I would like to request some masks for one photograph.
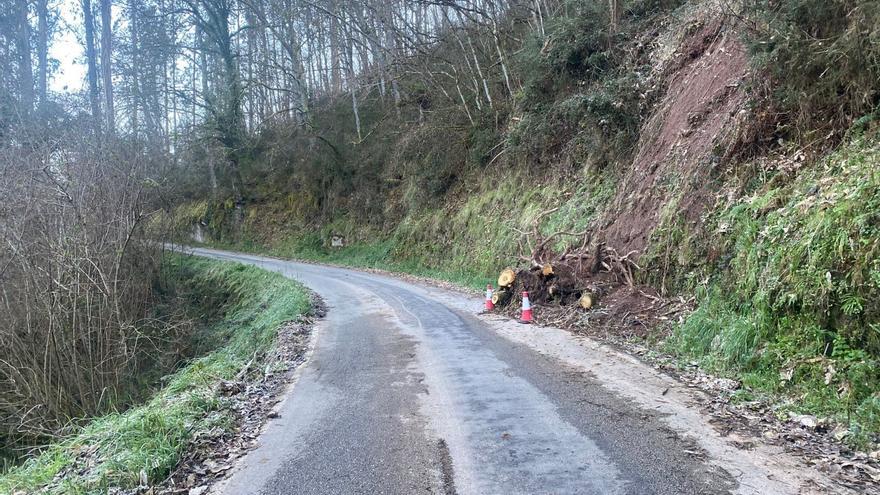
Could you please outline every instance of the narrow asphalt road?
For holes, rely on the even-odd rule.
[[[253,264],[302,281],[325,299],[330,311],[317,330],[315,349],[275,419],[268,424],[257,448],[246,456],[221,491],[226,494],[413,494],[424,493],[497,494],[706,494],[742,491],[739,482],[722,463],[715,462],[693,441],[671,429],[664,414],[643,407],[607,388],[590,373],[499,335],[475,315],[481,301],[468,297],[465,306],[454,306],[437,294],[443,291],[376,274],[195,248],[198,255]],[[518,333],[541,332],[540,328],[522,325]]]

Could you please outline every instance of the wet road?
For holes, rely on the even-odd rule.
[[[499,494],[577,493],[582,494],[644,494],[727,493],[738,486],[733,477],[699,452],[700,448],[671,430],[659,412],[644,409],[604,387],[590,374],[500,336],[475,315],[481,301],[469,298],[464,306],[448,304],[450,292],[362,272],[210,250],[197,249],[196,254],[257,265],[301,281],[323,297],[330,310],[318,327],[314,351],[280,410],[280,418],[270,421],[257,449],[248,454],[221,492],[228,494],[407,494],[430,493]],[[524,325],[521,332],[541,331]]]

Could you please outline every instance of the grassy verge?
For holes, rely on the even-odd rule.
[[[0,476],[0,493],[31,492],[47,487],[47,493],[60,494],[106,493],[111,486],[127,488],[163,480],[171,471],[186,450],[191,439],[213,428],[231,428],[233,419],[232,412],[224,408],[225,399],[216,394],[216,385],[222,380],[232,379],[251,359],[258,360],[272,348],[279,325],[306,313],[310,307],[308,292],[303,286],[280,275],[243,265],[183,257],[170,257],[169,276],[175,279],[179,292],[212,322],[208,330],[223,344],[216,350],[193,361],[168,378],[165,386],[147,403],[119,414],[111,414],[96,419],[77,433],[51,446],[38,456]]]
[[[697,288],[699,308],[675,333],[668,343],[673,352],[697,360],[711,370],[741,378],[747,389],[740,393],[745,401],[762,394],[781,398],[780,412],[795,411],[833,420],[849,427],[848,437],[855,446],[866,445],[880,433],[880,302],[880,175],[876,166],[880,153],[876,141],[858,139],[818,163],[795,172],[780,171],[764,182],[742,185],[753,191],[743,198],[719,206],[710,222],[715,226],[708,252],[717,254],[708,284]]]
[[[611,173],[600,174],[584,171],[584,182],[573,185],[551,181],[544,183],[523,173],[473,179],[480,189],[447,204],[411,211],[392,229],[385,231],[361,224],[343,214],[317,229],[302,219],[285,202],[273,201],[252,205],[242,232],[231,242],[232,235],[225,235],[226,228],[208,227],[216,236],[207,246],[362,268],[374,268],[445,280],[467,288],[480,289],[495,281],[499,272],[519,257],[521,231],[531,231],[535,220],[542,212],[556,208],[553,213],[543,217],[541,228],[545,235],[559,231],[579,231],[585,229],[613,193],[618,178]],[[184,232],[197,223],[212,225],[225,216],[215,212],[223,206],[198,204],[180,207],[168,221]],[[346,237],[349,245],[340,249],[330,249],[326,243],[334,233]],[[569,239],[561,236],[558,247]]]

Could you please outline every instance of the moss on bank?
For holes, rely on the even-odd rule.
[[[426,208],[409,213],[389,231],[358,223],[343,215],[319,227],[305,225],[289,210],[273,202],[252,206],[238,241],[207,239],[207,245],[264,254],[365,268],[375,268],[447,280],[469,288],[484,288],[486,284],[495,280],[499,271],[519,258],[521,231],[530,231],[537,216],[553,207],[557,210],[542,219],[541,231],[545,234],[561,231],[583,231],[603,208],[613,193],[618,177],[609,173],[594,173],[585,170],[582,178],[574,186],[557,182],[539,183],[524,174],[509,174],[499,178],[487,176],[474,180],[475,189],[462,200],[434,208]],[[168,221],[177,222],[178,231],[186,235],[191,231],[188,226],[205,218],[187,216],[190,208],[184,208]],[[347,241],[346,247],[334,250],[328,246],[331,235],[343,235]],[[563,235],[558,242],[559,247],[567,240]],[[192,238],[183,238],[182,242],[193,242]]]

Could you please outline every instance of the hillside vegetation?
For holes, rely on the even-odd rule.
[[[671,328],[657,328],[654,337],[666,351],[743,381],[742,400],[772,396],[781,409],[813,413],[845,424],[855,445],[870,443],[880,431],[880,251],[880,152],[876,121],[880,92],[880,7],[870,0],[749,2],[635,0],[624,2],[620,19],[614,23],[605,1],[567,0],[545,17],[540,30],[511,13],[504,21],[505,73],[484,58],[492,104],[460,104],[454,80],[428,85],[420,73],[399,80],[403,101],[392,109],[374,85],[359,89],[358,131],[348,98],[327,96],[313,102],[310,127],[275,122],[259,130],[240,164],[245,198],[242,218],[232,190],[206,188],[207,164],[194,155],[179,183],[175,207],[154,228],[173,226],[180,238],[288,256],[392,269],[440,277],[477,287],[495,279],[500,268],[521,263],[523,235],[539,217],[541,233],[589,231],[590,244],[604,243],[637,260],[636,282],[664,297],[695,298],[696,309]],[[413,55],[412,64],[437,73],[462,67],[437,61],[458,59],[460,32],[438,36],[430,55]],[[492,32],[473,28],[474,43],[491,46]],[[552,247],[558,251],[582,239],[559,236]],[[348,246],[331,250],[330,235],[343,235]],[[504,98],[508,79],[514,92]]]
[[[164,267],[164,289],[186,301],[187,316],[198,322],[201,352],[175,372],[165,377],[148,400],[127,410],[98,416],[21,464],[0,475],[0,493],[29,493],[76,494],[107,493],[109,489],[130,489],[163,483],[198,437],[233,429],[239,419],[228,403],[233,399],[217,392],[220,381],[236,379],[253,361],[267,367],[266,358],[274,346],[279,328],[284,323],[298,318],[310,311],[310,295],[301,285],[281,275],[242,265],[170,255]]]

